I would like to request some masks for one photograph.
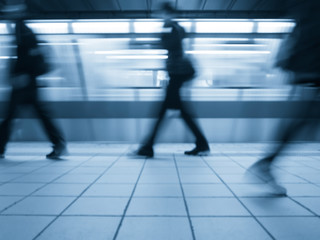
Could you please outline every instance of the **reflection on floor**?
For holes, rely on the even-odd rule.
[[[8,146],[7,159],[0,159],[0,239],[95,239],[162,239],[247,239],[320,239],[320,145],[313,143],[301,143],[293,144],[277,163],[274,171],[280,182],[288,191],[288,197],[271,197],[265,194],[269,190],[261,178],[253,176],[248,179],[242,178],[246,168],[261,157],[271,146],[264,144],[211,144],[212,154],[207,157],[188,157],[183,155],[183,151],[193,147],[189,144],[160,144],[155,147],[156,155],[154,159],[148,159],[131,157],[126,154],[135,149],[138,145],[94,143],[69,143],[70,156],[60,161],[47,160],[43,157],[50,151],[49,145],[42,143],[13,143]]]

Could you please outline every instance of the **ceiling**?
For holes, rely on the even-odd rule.
[[[51,18],[55,19],[64,18],[86,18],[90,19],[99,18],[125,18],[154,17],[161,3],[169,0],[0,0],[0,6],[10,3],[26,2],[33,18]],[[170,0],[178,11],[178,17],[186,17],[191,18],[195,17],[206,18],[276,18],[284,15],[286,6],[284,3],[288,1],[292,2],[300,0]]]

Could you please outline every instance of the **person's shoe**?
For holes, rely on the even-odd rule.
[[[246,175],[249,175],[253,174],[258,177],[268,182],[271,181],[271,182],[274,181],[274,177],[271,173],[270,164],[271,166],[271,158],[267,157],[268,158],[264,158],[258,161],[249,167],[246,172]]]
[[[63,144],[55,146],[54,145],[52,152],[46,155],[46,158],[51,159],[60,159],[60,157],[67,154],[67,149],[65,145]]]
[[[210,149],[208,145],[204,146],[197,146],[193,149],[189,151],[185,151],[184,154],[186,155],[201,156],[205,156],[209,155],[210,151]]]
[[[270,189],[271,187],[270,192],[270,194],[273,196],[279,196],[279,197],[283,196],[287,196],[287,192],[286,188],[285,188],[274,181],[270,183],[269,182]]]
[[[147,157],[152,158],[154,156],[154,152],[152,147],[150,146],[144,146],[140,147],[136,153],[136,155]]]

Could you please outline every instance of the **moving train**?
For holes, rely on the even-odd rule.
[[[163,22],[159,19],[109,19],[107,20],[28,20],[27,24],[34,30],[52,68],[51,72],[38,78],[42,98],[54,112],[54,117],[62,127],[68,141],[95,141],[140,142],[147,133],[156,115],[156,109],[163,97],[168,78],[165,68],[166,50],[162,49],[159,43]],[[193,81],[186,84],[182,94],[185,101],[190,101],[196,115],[210,142],[245,142],[274,140],[279,121],[295,117],[289,110],[304,104],[296,98],[300,92],[289,84],[290,74],[273,67],[281,41],[294,29],[295,21],[287,19],[176,19],[187,31],[187,36],[184,41],[185,51],[192,59],[197,69],[197,74]],[[15,46],[13,42],[13,23],[6,21],[0,21],[0,66],[2,74],[0,76],[0,118],[3,118],[10,91],[10,80],[8,76],[10,61],[15,58]],[[23,109],[19,113],[12,139],[18,141],[36,141],[46,139],[31,112]],[[168,114],[170,123],[159,139],[160,142],[193,142],[192,138],[178,118],[178,114],[173,111]],[[307,135],[302,135],[300,140],[307,140]]]

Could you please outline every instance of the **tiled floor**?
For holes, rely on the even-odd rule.
[[[193,146],[189,144],[160,144],[155,147],[156,154],[154,160],[128,156],[138,145],[94,143],[69,143],[70,156],[60,161],[47,160],[43,157],[50,149],[47,143],[10,143],[6,158],[0,160],[0,240],[27,239],[74,239],[78,240],[121,239],[149,239],[153,240],[182,239],[286,239],[290,240],[301,239],[320,239],[320,145],[315,143],[294,143],[277,162],[274,170],[279,180],[288,189],[288,197],[269,197],[266,183],[259,177],[244,178],[244,173],[249,166],[265,154],[271,146],[266,144],[211,144],[212,154],[206,157],[188,157],[183,155],[183,151]]]

